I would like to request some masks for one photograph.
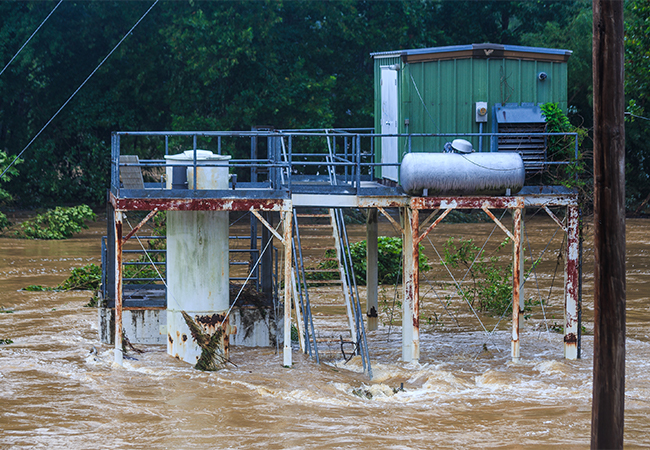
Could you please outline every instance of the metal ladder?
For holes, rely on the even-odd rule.
[[[372,372],[360,299],[355,277],[347,232],[345,225],[343,213],[340,208],[330,208],[328,214],[312,214],[300,213],[294,210],[294,221],[295,237],[293,241],[294,266],[297,273],[293,278],[294,282],[294,292],[300,298],[295,300],[296,308],[301,310],[296,315],[301,323],[298,331],[305,336],[301,341],[301,346],[304,345],[303,350],[319,362],[318,340],[316,335],[309,297],[308,284],[340,284],[343,292],[347,315],[350,339],[353,348],[351,356],[360,354],[364,371],[372,378]],[[324,224],[309,225],[309,229],[331,228],[336,258],[330,258],[337,262],[338,269],[306,269],[304,261],[300,232],[299,218],[310,218],[329,222]],[[336,272],[339,276],[338,280],[308,280],[307,273]],[[336,185],[336,179],[333,166],[328,165],[328,169],[331,183]],[[332,161],[333,157],[329,137],[328,140],[328,161]],[[345,358],[343,347],[344,340],[340,334],[341,350]]]

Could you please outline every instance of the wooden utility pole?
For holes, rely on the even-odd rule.
[[[625,377],[625,226],[624,166],[625,146],[624,119],[624,41],[623,0],[593,0],[593,77],[594,109],[594,232],[595,267],[594,276],[594,369],[591,444],[591,449],[623,449]]]

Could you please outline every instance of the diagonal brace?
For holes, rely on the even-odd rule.
[[[397,230],[401,232],[402,236],[404,234],[404,230],[402,226],[395,221],[383,208],[379,207],[376,208],[394,225],[394,226]]]
[[[256,210],[251,210],[250,212],[272,233],[278,240],[284,244],[285,243],[283,238]]]
[[[512,233],[501,223],[499,219],[498,220],[485,204],[480,208],[496,223],[496,225],[504,231],[507,236],[514,241],[514,237]]]
[[[139,223],[123,238],[123,242],[125,242],[129,240],[133,235],[139,231],[141,227],[145,225],[158,211],[157,209],[152,211]]]
[[[416,245],[420,243],[422,239],[424,239],[442,220],[454,209],[456,209],[452,206],[450,206],[429,226],[423,234],[419,236],[414,239],[415,240],[414,245]]]
[[[567,229],[566,227],[548,207],[549,206],[544,205],[543,207],[544,209],[547,213],[562,230],[566,233],[567,233]]]

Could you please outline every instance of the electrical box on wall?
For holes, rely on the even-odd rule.
[[[476,102],[475,114],[475,118],[476,122],[480,123],[482,122],[483,123],[487,122],[488,117],[487,110],[487,102]]]

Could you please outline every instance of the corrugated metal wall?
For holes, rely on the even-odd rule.
[[[488,122],[483,125],[483,132],[492,131],[492,107],[498,103],[527,103],[540,104],[548,102],[558,103],[563,110],[567,110],[567,63],[503,59],[471,59],[467,58],[404,64],[399,76],[400,90],[399,113],[400,133],[479,133],[479,125],[475,120],[475,101],[488,101]],[[400,62],[400,57],[375,59],[375,124],[377,132],[381,131],[381,110],[380,67]],[[441,138],[436,141],[413,138],[411,151],[441,151],[444,143],[454,138]],[[482,151],[490,151],[490,139],[484,138]],[[400,158],[407,150],[407,143],[400,143]],[[543,82],[538,79],[539,72],[546,72],[548,76]],[[471,138],[473,145],[478,150],[478,138]],[[381,149],[379,144],[377,149],[378,161]],[[404,125],[407,119],[410,125]]]

